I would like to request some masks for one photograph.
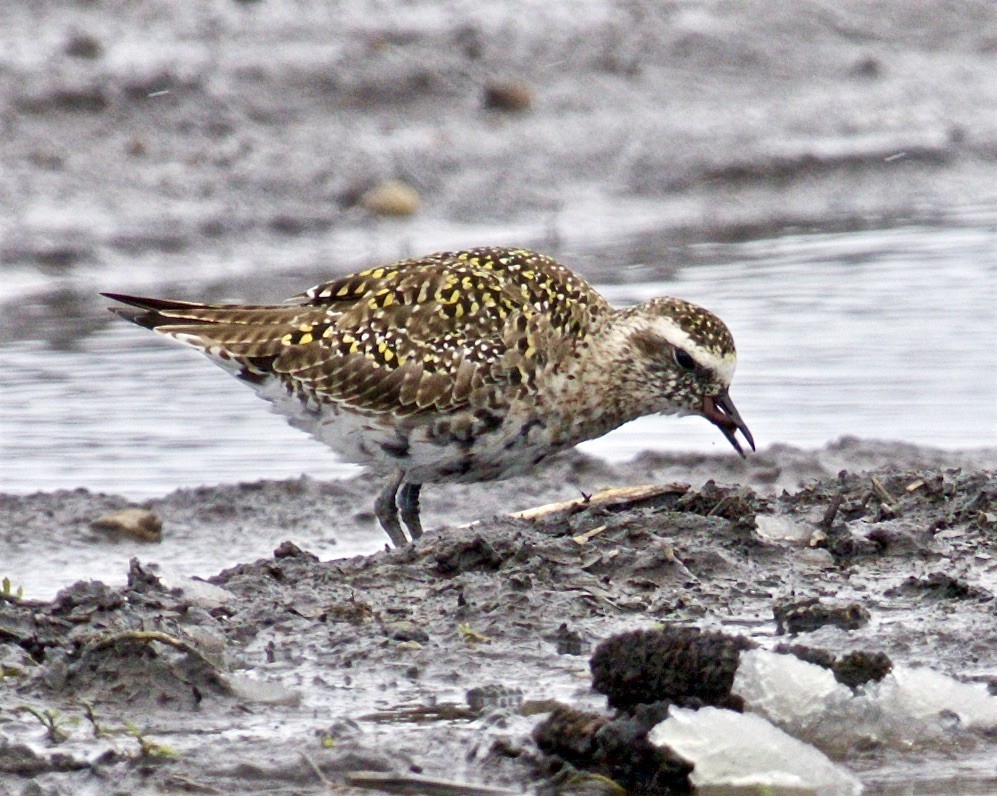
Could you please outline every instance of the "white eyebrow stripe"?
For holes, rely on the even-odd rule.
[[[653,330],[672,345],[688,352],[700,366],[715,372],[725,385],[729,386],[734,375],[736,364],[736,356],[732,353],[722,357],[718,355],[712,350],[705,347],[694,341],[685,330],[670,318],[660,316],[653,319],[652,324]]]

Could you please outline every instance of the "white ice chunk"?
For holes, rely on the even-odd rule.
[[[181,596],[189,602],[206,610],[211,610],[229,603],[235,599],[235,595],[229,590],[200,579],[189,577],[173,571],[164,571],[159,574],[159,579],[162,585],[171,590],[178,590]]]
[[[997,697],[990,694],[984,684],[966,684],[928,668],[911,668],[898,666],[883,681],[868,685],[865,695],[868,700],[874,700],[883,711],[914,722],[924,722],[941,729],[950,724],[949,718],[954,715],[962,728],[986,731],[997,730]]]
[[[997,698],[989,694],[983,685],[968,685],[929,669],[914,669],[898,666],[882,680],[864,685],[855,693],[835,680],[831,671],[791,656],[756,649],[742,653],[732,690],[745,700],[747,710],[762,715],[779,727],[833,755],[845,755],[858,744],[870,741],[905,748],[912,743],[943,742],[959,729],[997,730]]]
[[[845,769],[835,764],[820,751],[792,737],[759,716],[710,707],[694,710],[671,707],[668,718],[650,731],[648,738],[653,744],[667,746],[695,765],[689,779],[696,788],[718,787],[761,790],[769,794],[815,794],[821,796],[841,796],[861,793],[862,787],[858,779]]]
[[[804,542],[808,540],[812,534],[812,529],[803,524],[784,516],[765,514],[758,514],[755,518],[756,531],[760,537],[766,539]]]
[[[750,711],[760,713],[779,725],[788,728],[799,728],[805,731],[826,720],[829,708],[853,699],[851,689],[837,681],[830,670],[801,660],[792,655],[778,654],[756,648],[742,653],[731,691],[743,697]]]

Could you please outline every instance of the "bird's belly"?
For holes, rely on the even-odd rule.
[[[411,454],[407,477],[412,481],[465,483],[503,479],[522,473],[549,456],[571,445],[559,445],[552,440],[548,427],[535,419],[523,421],[512,419],[498,428],[479,435],[470,440],[444,442],[428,428],[416,431],[411,438]]]
[[[257,392],[272,404],[273,411],[285,416],[291,425],[308,433],[349,461],[382,469],[402,470],[411,482],[470,482],[501,479],[520,473],[550,455],[573,445],[574,441],[558,442],[551,431],[552,425],[539,418],[487,412],[396,418],[383,414],[364,415],[330,403],[319,405],[302,401],[274,380],[257,386]]]

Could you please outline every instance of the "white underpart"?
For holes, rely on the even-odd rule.
[[[519,444],[512,447],[505,445],[519,429],[514,418],[507,418],[506,424],[474,441],[473,456],[475,460],[487,463],[488,467],[477,466],[466,473],[441,475],[441,469],[468,459],[469,452],[458,444],[443,445],[427,438],[427,426],[418,426],[405,438],[408,454],[401,459],[391,455],[384,447],[398,446],[402,439],[388,420],[355,412],[334,403],[323,404],[320,412],[310,411],[305,403],[290,392],[278,379],[270,377],[252,385],[257,395],[270,403],[272,411],[285,417],[292,426],[306,432],[329,447],[348,461],[382,470],[401,470],[414,482],[470,482],[503,478],[526,471],[540,454],[546,455],[559,449],[553,442],[547,429],[541,426],[534,427],[528,434],[518,436]]]
[[[675,322],[669,318],[657,317],[650,323],[653,331],[674,346],[685,350],[702,367],[715,373],[725,386],[729,386],[734,375],[736,364],[736,356],[732,353],[722,357],[693,341],[691,337]]]
[[[337,411],[333,404],[326,405],[320,414],[310,411],[306,403],[292,393],[277,378],[267,377],[259,383],[251,385],[259,396],[270,403],[272,411],[285,417],[292,426],[308,433],[350,461],[361,464],[378,464],[380,458],[377,454],[383,454],[377,443],[382,442],[390,443],[398,440],[390,430],[380,426],[374,420],[349,411]]]
[[[273,375],[247,384],[271,406],[271,411],[286,418],[290,425],[307,433],[333,450],[348,461],[381,469],[402,470],[415,482],[469,482],[507,477],[527,470],[540,455],[548,455],[569,445],[555,443],[548,429],[541,425],[532,427],[526,435],[519,434],[520,426],[514,417],[508,417],[503,425],[475,441],[473,455],[475,461],[487,463],[487,467],[477,466],[465,473],[441,476],[439,470],[466,460],[473,454],[459,444],[443,444],[429,439],[426,425],[418,426],[402,439],[389,418],[366,415],[332,402],[310,406]],[[245,370],[238,360],[223,355],[225,348],[192,333],[156,331],[196,348],[230,375],[238,376]],[[387,451],[403,442],[407,444],[408,455],[400,459]],[[513,447],[506,444],[514,435],[518,441]]]

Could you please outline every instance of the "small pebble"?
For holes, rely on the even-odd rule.
[[[162,541],[162,521],[152,512],[146,509],[136,508],[126,508],[103,516],[93,521],[90,526],[95,529],[113,531],[128,535],[142,540],[158,542]]]
[[[65,46],[65,53],[72,57],[84,59],[97,59],[103,55],[104,49],[100,42],[94,37],[88,34],[78,33],[70,37]]]
[[[423,628],[413,622],[403,620],[395,622],[388,622],[384,624],[384,632],[391,639],[402,642],[414,642],[419,644],[423,644],[429,642],[429,636]]]
[[[414,214],[420,208],[420,198],[418,192],[411,186],[401,180],[387,180],[376,185],[362,194],[359,203],[366,209],[374,213],[387,216],[402,217]]]
[[[484,92],[484,107],[488,109],[510,112],[521,112],[529,110],[533,102],[532,91],[526,83],[518,81],[509,81],[507,82],[491,82],[486,85]]]

